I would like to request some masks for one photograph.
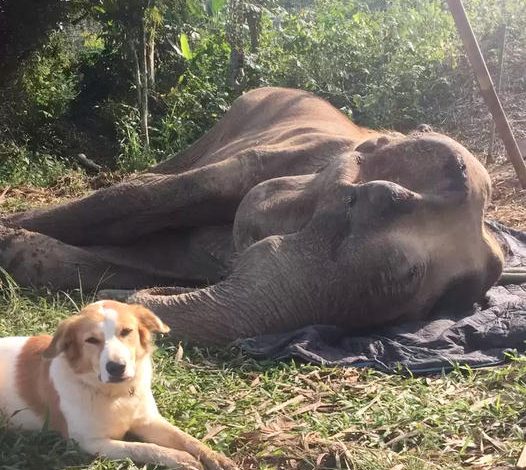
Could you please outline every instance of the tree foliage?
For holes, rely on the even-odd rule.
[[[181,150],[211,126],[241,92],[256,86],[275,85],[303,88],[323,96],[363,125],[408,130],[423,121],[443,125],[461,95],[473,96],[475,87],[450,15],[442,0],[61,0],[1,0],[0,9],[0,161],[34,160],[67,158],[80,152],[110,167],[119,166],[128,171],[140,169]],[[509,1],[504,10],[498,0],[470,0],[465,2],[491,69],[497,60],[495,35],[502,20],[508,23],[510,47],[515,55],[523,53],[526,40],[526,0]],[[510,71],[510,85],[525,91],[526,87],[523,71]]]

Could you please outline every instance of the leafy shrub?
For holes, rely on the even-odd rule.
[[[224,32],[218,29],[209,28],[201,32],[192,49],[191,58],[186,60],[186,68],[177,79],[177,83],[168,90],[162,97],[166,110],[154,125],[152,136],[152,144],[159,160],[184,149],[217,121],[228,108],[232,100],[233,96],[226,83],[229,50],[224,37]]]
[[[51,34],[48,42],[31,56],[24,68],[20,80],[20,85],[23,98],[22,102],[24,109],[19,111],[24,114],[28,125],[38,125],[48,120],[60,118],[67,110],[70,103],[78,93],[78,85],[79,79],[74,70],[77,65],[77,58],[74,47],[64,32],[57,31]]]
[[[129,21],[137,21],[137,6],[119,0],[103,6],[79,2],[87,17],[78,24],[60,27],[22,63],[16,81],[0,90],[0,145],[3,150],[1,177],[19,179],[26,173],[29,180],[46,182],[50,178],[43,173],[32,179],[25,168],[51,165],[56,154],[59,167],[63,158],[80,151],[106,164],[127,171],[141,170],[182,150],[214,124],[240,92],[228,86],[230,47],[227,39],[231,19],[224,0],[153,0],[146,21],[154,29],[156,78],[150,89],[149,112],[150,145],[145,149],[137,105],[137,83],[128,36],[122,33]],[[280,85],[309,90],[325,98],[361,124],[379,128],[410,129],[422,121],[443,126],[460,102],[470,110],[477,93],[473,74],[467,61],[451,16],[444,0],[321,0],[287,1],[272,0],[263,2],[243,2],[248,10],[262,12],[258,46],[254,48],[253,37],[246,23],[242,33],[245,56],[245,89],[268,85]],[[465,4],[491,72],[496,71],[498,26],[505,20],[508,26],[508,57],[514,64],[523,64],[526,39],[526,0],[509,1],[503,9],[501,0],[466,0]],[[519,94],[526,90],[526,80],[522,65],[508,69],[505,79]],[[116,8],[121,16],[114,19],[108,5]]]
[[[425,118],[428,111],[422,104],[430,101],[430,95],[442,102],[449,99],[447,78],[444,78],[442,66],[446,60],[451,61],[453,53],[452,21],[439,0],[420,1],[394,0],[383,8],[371,8],[371,2],[355,0],[316,0],[311,8],[294,12],[282,10],[273,18],[267,17],[262,49],[259,59],[261,84],[292,86],[308,89],[327,98],[337,106],[352,111],[355,118],[367,125],[403,129],[413,126]]]
[[[117,168],[122,171],[127,172],[132,172],[144,170],[155,162],[151,152],[143,146],[140,128],[140,116],[136,107],[120,103],[116,103],[110,100],[105,105],[105,112],[111,114],[115,120],[115,128],[117,133],[120,151],[116,160]]]
[[[228,95],[225,91],[218,89],[217,85],[205,78],[197,76],[189,70],[182,78],[184,85],[173,89],[164,97],[168,108],[166,114],[159,122],[152,135],[152,141],[155,147],[158,158],[163,159],[182,150],[199,137],[205,130],[209,129],[226,110],[229,104]]]
[[[7,184],[18,185],[22,184],[46,187],[54,185],[69,170],[65,162],[48,154],[42,154],[28,150],[26,147],[17,145],[14,141],[0,143],[0,187]]]

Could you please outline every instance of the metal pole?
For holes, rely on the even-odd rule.
[[[494,119],[497,131],[503,141],[508,157],[514,168],[522,187],[526,189],[526,166],[503,109],[495,90],[494,86],[468,19],[461,0],[446,0],[451,11],[468,56],[469,60],[478,80],[482,95]]]

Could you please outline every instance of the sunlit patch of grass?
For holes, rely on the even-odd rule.
[[[43,187],[32,184],[19,184],[0,179],[0,214],[5,213],[3,214],[38,208],[44,206],[55,205],[70,199],[84,195],[89,192],[88,179],[83,172],[74,170],[64,170],[49,186]]]

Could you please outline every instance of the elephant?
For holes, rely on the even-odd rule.
[[[174,337],[203,345],[223,345],[239,338],[288,331],[310,324],[334,324],[351,331],[426,317],[442,309],[474,304],[498,280],[503,268],[504,253],[497,240],[484,224],[484,211],[492,189],[486,168],[460,143],[425,126],[409,135],[360,127],[326,101],[305,91],[281,88],[261,88],[242,94],[214,127],[183,152],[126,181],[62,205],[5,216],[0,225],[0,264],[22,285],[50,285],[57,289],[78,287],[124,289],[128,300],[148,307],[171,327]]]

